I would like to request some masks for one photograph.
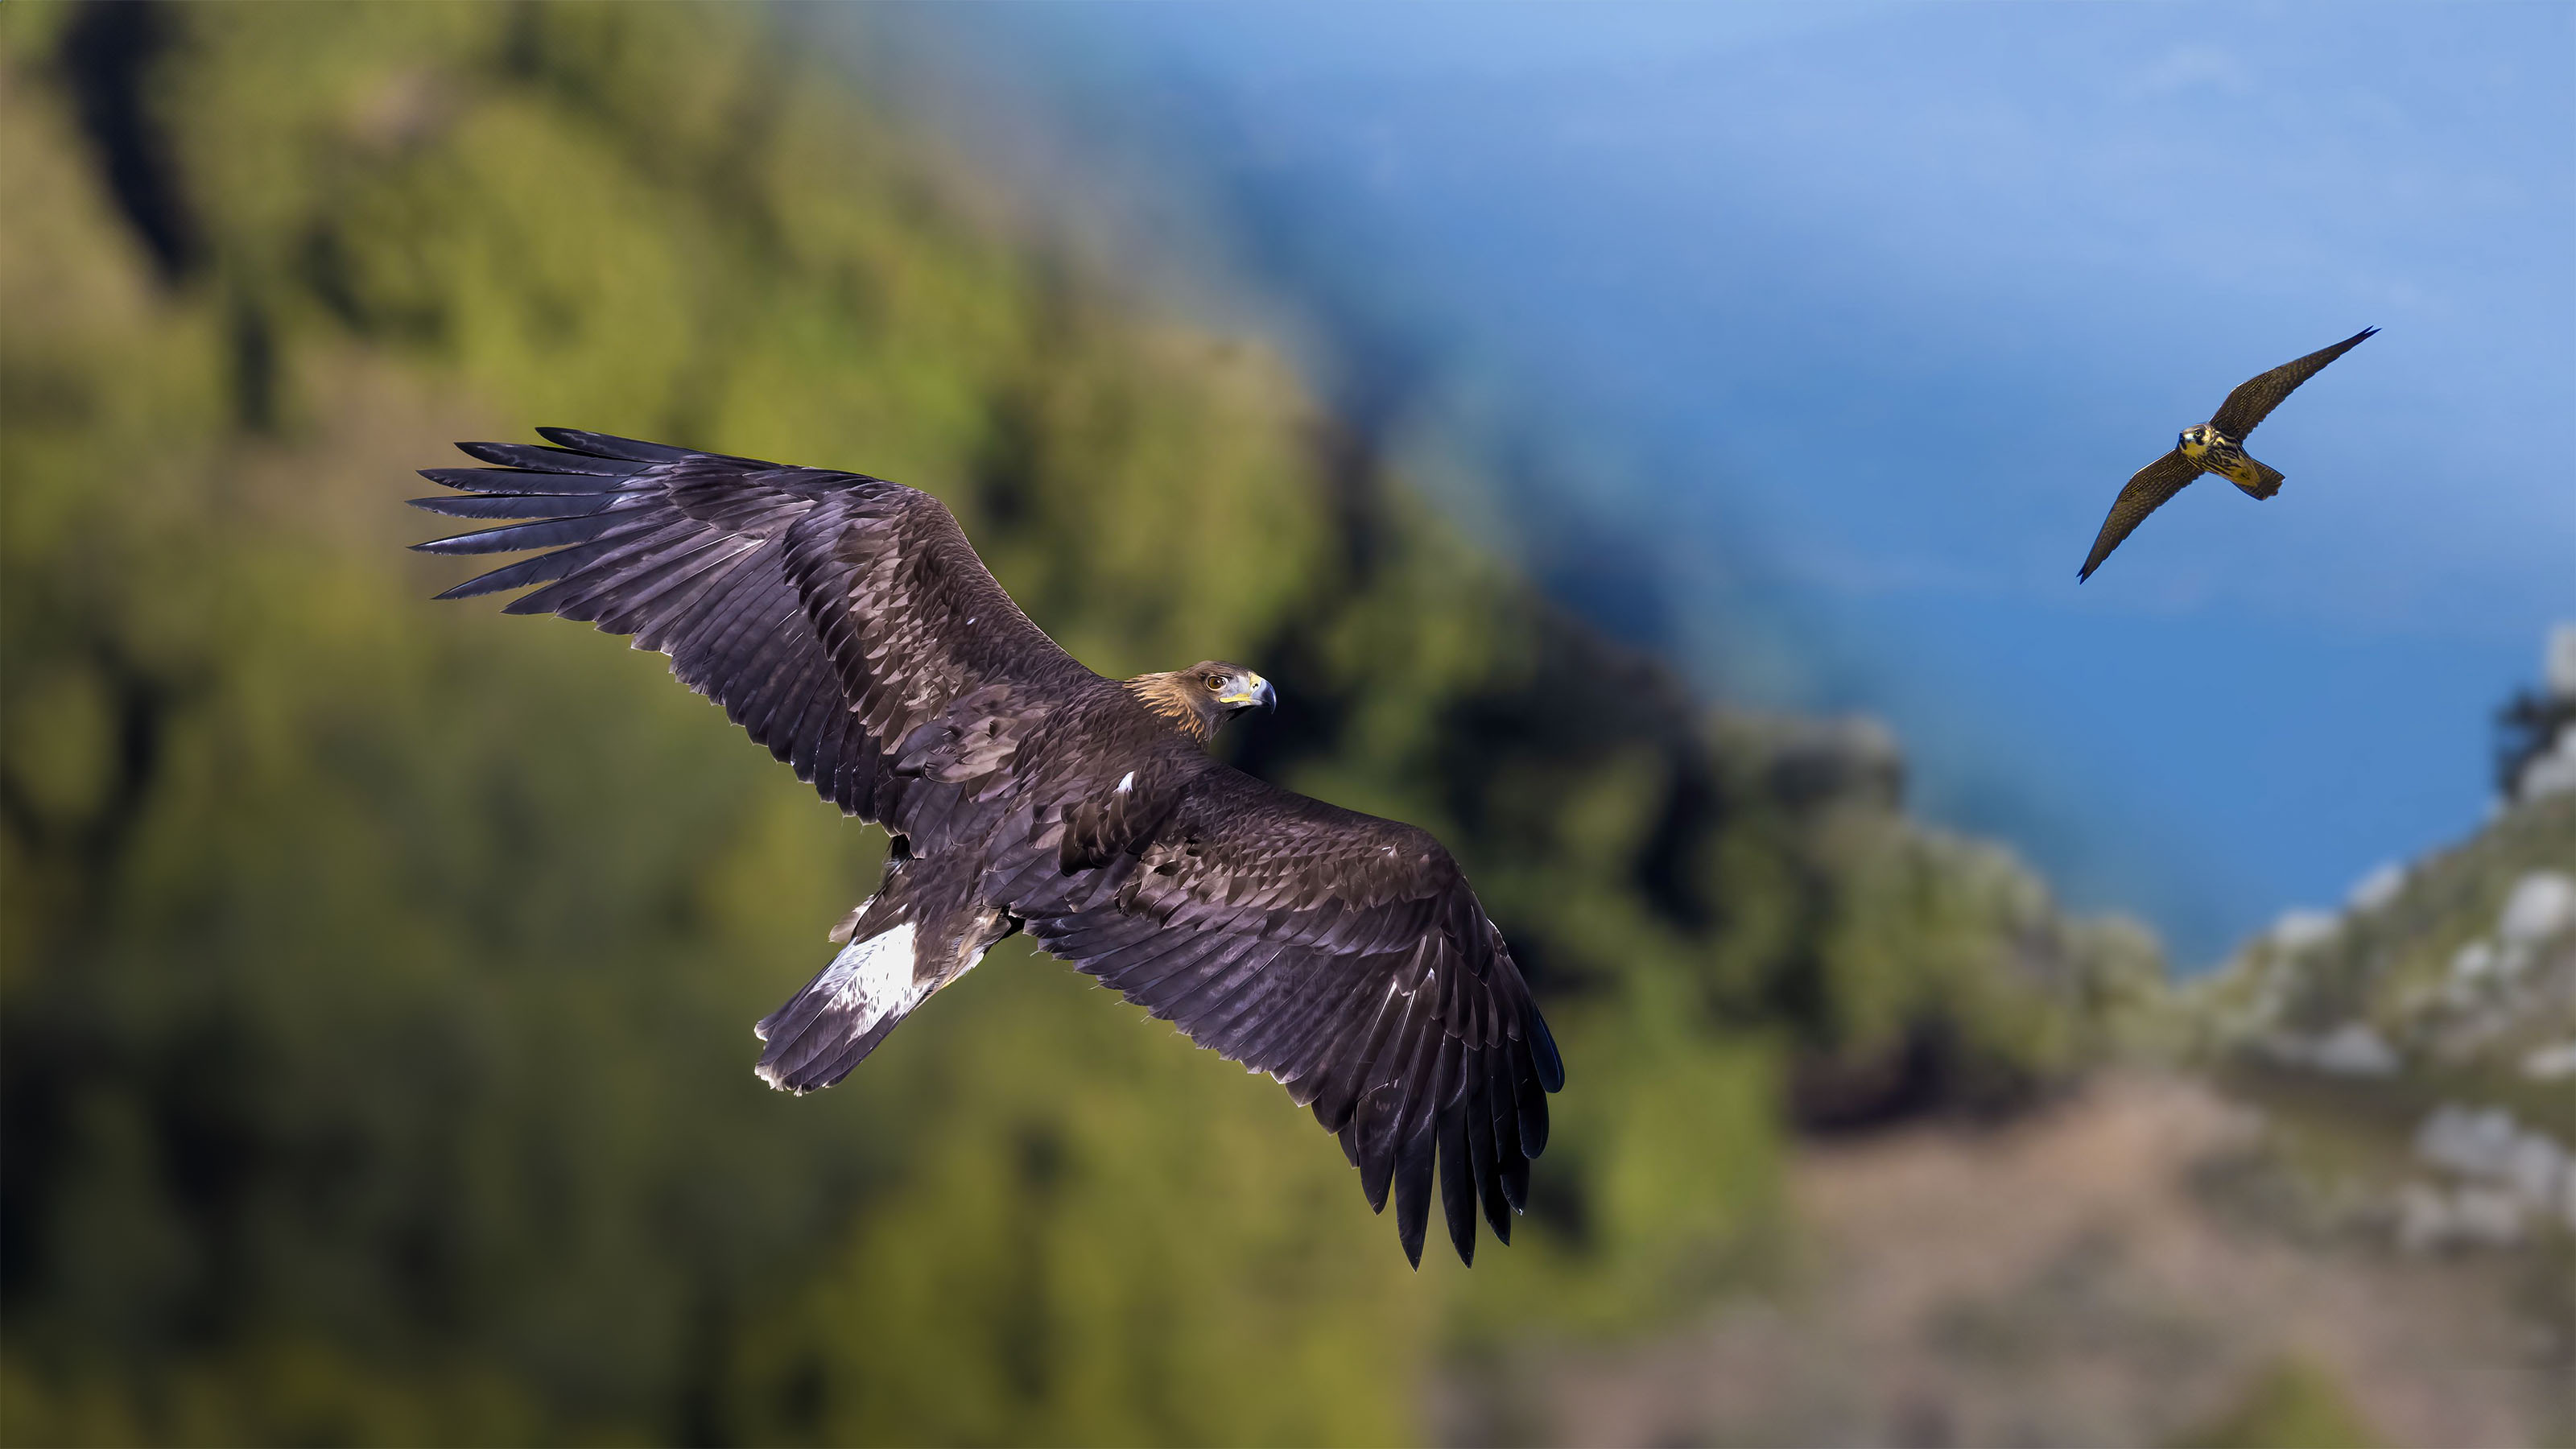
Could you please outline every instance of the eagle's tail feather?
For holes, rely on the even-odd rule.
[[[848,1075],[929,993],[928,983],[915,980],[914,925],[907,921],[847,945],[819,975],[754,1028],[766,1046],[754,1071],[772,1087],[800,1094],[832,1085]]]

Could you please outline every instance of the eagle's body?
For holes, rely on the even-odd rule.
[[[2174,449],[2134,474],[2115,501],[2079,574],[2079,582],[2087,579],[2144,518],[2205,472],[2225,477],[2254,499],[2265,500],[2277,494],[2285,475],[2248,455],[2241,445],[2248,434],[2298,386],[2378,330],[2368,328],[2350,338],[2252,378],[2232,391],[2211,420],[2183,430]]]
[[[1258,674],[1220,661],[1120,682],[1094,674],[1053,643],[999,587],[935,498],[884,480],[548,429],[554,447],[460,444],[492,468],[426,471],[459,494],[415,501],[447,515],[526,521],[421,546],[453,554],[552,549],[452,589],[445,598],[541,584],[506,607],[587,621],[670,655],[674,670],[845,812],[885,825],[893,844],[880,886],[832,932],[846,946],[808,985],[758,1025],[761,1077],[796,1093],[839,1082],[912,1011],[1019,930],[1222,1054],[1275,1077],[1341,1141],[1374,1208],[1395,1195],[1400,1239],[1417,1262],[1436,1167],[1452,1242],[1471,1259],[1477,1207],[1504,1239],[1546,1135],[1546,1097],[1563,1083],[1556,1050],[1511,956],[1448,853],[1426,833],[1274,788],[1210,758],[1204,747],[1227,717],[1273,698]]]

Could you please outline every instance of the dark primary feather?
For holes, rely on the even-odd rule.
[[[1435,1170],[1450,1238],[1463,1259],[1472,1261],[1476,1208],[1507,1242],[1510,1213],[1525,1204],[1529,1162],[1546,1144],[1546,1095],[1563,1085],[1562,1061],[1507,949],[1447,852],[1422,830],[1329,806],[1218,766],[1194,779],[1168,824],[1148,848],[1114,868],[1088,897],[1021,902],[1030,933],[1044,945],[1210,1048],[1276,1078],[1340,1140],[1374,1208],[1394,1194],[1400,1240],[1418,1263]]]
[[[411,506],[440,515],[476,519],[510,519],[553,518],[591,514],[644,501],[647,495],[610,492],[566,494],[516,494],[512,493],[451,495],[407,500]]]
[[[2107,557],[2149,515],[2197,477],[2202,470],[2176,448],[2135,473],[2117,497],[2079,574],[2079,583],[2088,578]]]
[[[2211,419],[2211,424],[2232,440],[2241,444],[2249,433],[2301,384],[2377,331],[2375,327],[2365,329],[2351,337],[2259,375],[2234,389]]]

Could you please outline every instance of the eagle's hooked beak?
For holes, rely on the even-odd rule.
[[[1240,688],[1235,692],[1220,696],[1221,703],[1243,707],[1258,705],[1275,712],[1276,704],[1276,692],[1270,683],[1260,676],[1247,673],[1238,682]]]

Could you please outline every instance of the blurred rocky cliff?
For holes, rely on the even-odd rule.
[[[2369,874],[2337,911],[2290,911],[2213,976],[2178,987],[2142,1051],[2035,1107],[2000,1119],[1915,1121],[1873,1134],[1810,1139],[1784,1171],[1795,1249],[1776,1282],[1733,1296],[1678,1327],[1619,1344],[1524,1341],[1449,1370],[1437,1420],[1450,1442],[1976,1444],[2548,1445],[2576,1432],[2576,792],[2554,783],[2576,685],[2576,629],[2551,638],[2540,683],[2507,704],[2495,814],[2467,841]]]
[[[2341,1141],[2356,1153],[2341,1181],[2350,1206],[2413,1251],[2472,1248],[2561,1252],[2576,1225],[2576,901],[2576,637],[2576,625],[2554,629],[2543,652],[2541,685],[2518,693],[2500,712],[2499,793],[2491,820],[2471,839],[2412,863],[2382,867],[2357,884],[2341,911],[2291,911],[2191,993],[2209,1057],[2244,1094],[2277,1105],[2292,1130]]]

